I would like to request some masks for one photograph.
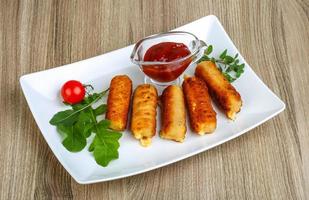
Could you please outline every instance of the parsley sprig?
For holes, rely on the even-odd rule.
[[[204,54],[202,57],[198,62],[198,63],[204,61],[211,61],[215,63],[219,69],[227,79],[230,83],[234,81],[241,76],[244,71],[245,64],[243,63],[239,63],[238,54],[237,54],[233,56],[227,54],[227,49],[226,49],[220,54],[219,58],[215,58],[210,56],[213,50],[213,46],[211,45],[210,44],[204,52]]]
[[[93,93],[91,94],[87,92],[87,95],[82,102],[72,105],[64,104],[72,107],[64,111],[61,111],[55,114],[50,121],[50,124],[56,126],[58,132],[63,138],[62,144],[68,151],[73,152],[78,152],[84,149],[87,144],[87,138],[93,133],[95,133],[95,136],[88,150],[93,153],[95,159],[98,164],[104,167],[108,165],[110,161],[118,158],[119,156],[118,152],[119,144],[119,140],[122,135],[118,132],[114,131],[109,128],[110,124],[109,120],[102,120],[98,121],[97,118],[100,115],[104,114],[106,111],[106,104],[102,104],[95,108],[91,106],[100,99],[107,93],[108,89],[100,93]]]

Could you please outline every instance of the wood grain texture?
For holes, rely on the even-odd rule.
[[[232,1],[224,0],[217,1],[207,0],[171,0],[151,1],[107,0],[103,1],[89,0],[60,1],[44,0],[0,0],[0,78],[1,90],[0,103],[1,107],[0,126],[0,199],[163,199],[309,199],[309,193],[309,21],[309,0],[236,0]],[[95,56],[130,44],[145,36],[159,32],[166,31],[209,14],[214,14],[218,17],[236,45],[255,71],[262,79],[286,104],[286,110],[278,116],[244,135],[227,143],[193,157],[150,172],[119,180],[90,185],[80,185],[75,182],[58,162],[42,137],[26,103],[19,84],[19,77],[24,74],[47,69]]]

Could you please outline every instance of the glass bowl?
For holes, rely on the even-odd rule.
[[[137,42],[131,54],[130,58],[132,62],[140,67],[141,71],[143,71],[145,75],[145,83],[152,83],[159,86],[163,86],[175,84],[180,84],[180,75],[185,71],[187,67],[196,62],[203,54],[203,50],[206,45],[203,41],[198,39],[196,36],[191,33],[182,31],[172,31],[170,32],[162,33],[144,38]],[[163,42],[169,42],[182,43],[186,45],[191,53],[183,57],[174,60],[165,62],[159,61],[144,61],[145,54],[149,48],[153,46]]]

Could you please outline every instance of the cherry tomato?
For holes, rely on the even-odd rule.
[[[61,90],[61,94],[65,102],[71,104],[75,104],[80,102],[84,99],[85,95],[85,89],[81,82],[74,80],[69,80],[71,81],[67,81],[62,87]]]

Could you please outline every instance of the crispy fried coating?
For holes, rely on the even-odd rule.
[[[224,76],[219,70],[213,62],[209,61],[205,61],[198,64],[195,71],[195,76],[199,77],[205,81],[211,94],[222,108],[224,110],[227,117],[233,120],[236,118],[236,113],[240,111],[242,104],[241,96],[240,95],[236,90],[228,81]]]
[[[149,146],[151,143],[151,138],[155,135],[156,131],[156,110],[158,102],[158,96],[157,91],[155,87],[149,84],[140,85],[135,89],[133,99],[133,104],[131,122],[131,131],[135,138],[140,140],[142,146]]]
[[[132,82],[130,78],[128,76],[124,75],[117,75],[111,80],[110,85],[110,89],[107,101],[107,106],[106,119],[110,120],[111,123],[110,128],[115,130],[122,131],[126,128],[129,109],[132,90]]]
[[[173,140],[179,142],[183,142],[185,138],[186,130],[186,120],[185,107],[184,98],[182,90],[179,86],[171,85],[164,89],[164,90],[161,97],[161,103],[162,123],[160,133],[161,138],[163,138]]]
[[[186,77],[182,85],[186,101],[187,109],[189,113],[191,127],[194,132],[200,135],[204,135],[205,133],[209,133],[213,132],[216,128],[216,113],[213,109],[207,87],[205,82],[197,77]]]

